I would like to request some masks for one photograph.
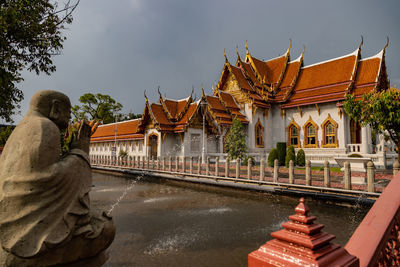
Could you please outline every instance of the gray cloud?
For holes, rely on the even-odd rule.
[[[24,73],[25,81],[20,86],[26,98],[22,104],[22,115],[26,111],[30,97],[39,89],[54,89],[63,91],[69,95],[75,104],[80,96],[86,92],[99,92],[109,94],[124,105],[124,112],[142,113],[144,106],[143,90],[147,90],[148,97],[153,101],[157,101],[157,85],[170,98],[186,98],[194,85],[197,96],[201,94],[201,85],[209,92],[212,84],[219,79],[224,61],[222,50],[226,49],[229,60],[234,63],[236,59],[235,48],[239,46],[239,52],[244,56],[244,43],[246,39],[252,55],[264,59],[273,58],[285,52],[289,44],[289,37],[293,40],[292,58],[296,58],[300,53],[303,45],[306,45],[305,64],[309,64],[343,55],[353,51],[359,45],[361,33],[364,37],[363,57],[374,55],[382,49],[386,40],[386,36],[390,36],[390,45],[386,54],[389,77],[393,81],[400,81],[400,55],[398,51],[400,44],[399,17],[396,13],[400,8],[399,2],[395,0],[385,1],[318,1],[314,0],[298,1],[232,1],[136,0],[107,1],[103,0],[82,0],[75,14],[73,23],[65,33],[67,37],[62,55],[54,58],[58,71],[49,77],[44,75],[38,76],[28,72]],[[16,121],[20,120],[21,116],[17,116]]]

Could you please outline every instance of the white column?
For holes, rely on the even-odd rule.
[[[361,153],[366,154],[370,153],[369,152],[368,137],[368,131],[367,127],[362,127],[361,130]]]

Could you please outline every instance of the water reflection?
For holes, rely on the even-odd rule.
[[[117,228],[116,238],[110,249],[110,259],[106,266],[247,266],[247,253],[254,250],[271,238],[269,233],[281,229],[281,224],[288,220],[288,216],[294,213],[294,209],[298,202],[297,198],[242,191],[191,184],[192,185],[166,181],[151,181],[145,177],[139,181],[114,176],[94,173],[94,185],[91,195],[93,205],[112,211]],[[324,230],[337,236],[334,242],[344,245],[363,217],[367,210],[359,205],[352,207],[337,206],[321,201],[314,201],[307,199],[307,203],[311,210],[311,214],[317,216],[317,221],[326,225]]]

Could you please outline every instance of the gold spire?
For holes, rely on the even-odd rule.
[[[147,103],[149,102],[146,94],[146,90],[144,90],[144,96],[146,100],[146,104]]]
[[[162,97],[162,95],[160,91],[160,86],[158,86],[158,90],[157,88],[159,95],[159,100],[160,104],[163,98]]]
[[[386,40],[387,38],[386,43],[383,49],[385,50],[388,46],[389,44],[389,36],[387,36]]]
[[[225,62],[229,63],[228,62],[228,58],[227,60],[226,51],[224,47],[224,52]]]
[[[361,41],[358,47],[358,49],[361,49],[361,47],[363,44],[363,35],[361,35]]]

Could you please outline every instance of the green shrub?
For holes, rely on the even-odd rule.
[[[363,158],[363,156],[359,154],[353,153],[355,154],[351,154],[347,156],[349,157],[356,158]]]
[[[285,165],[286,149],[286,143],[284,142],[278,142],[276,146],[277,150],[279,166],[283,166]]]
[[[271,149],[271,150],[268,156],[268,166],[273,167],[274,165],[274,160],[277,159],[278,159],[278,153],[276,148],[275,148]]]
[[[291,159],[293,162],[294,165],[296,161],[296,157],[294,147],[290,145],[290,146],[287,147],[287,150],[285,160],[285,166],[288,167],[289,167],[289,163]]]
[[[255,165],[255,161],[253,156],[245,155],[244,162],[243,160],[243,165],[247,166],[248,164],[249,159],[251,163],[251,166],[254,166]]]
[[[296,161],[296,165],[299,166],[305,166],[305,153],[303,149],[300,149],[297,154]]]

